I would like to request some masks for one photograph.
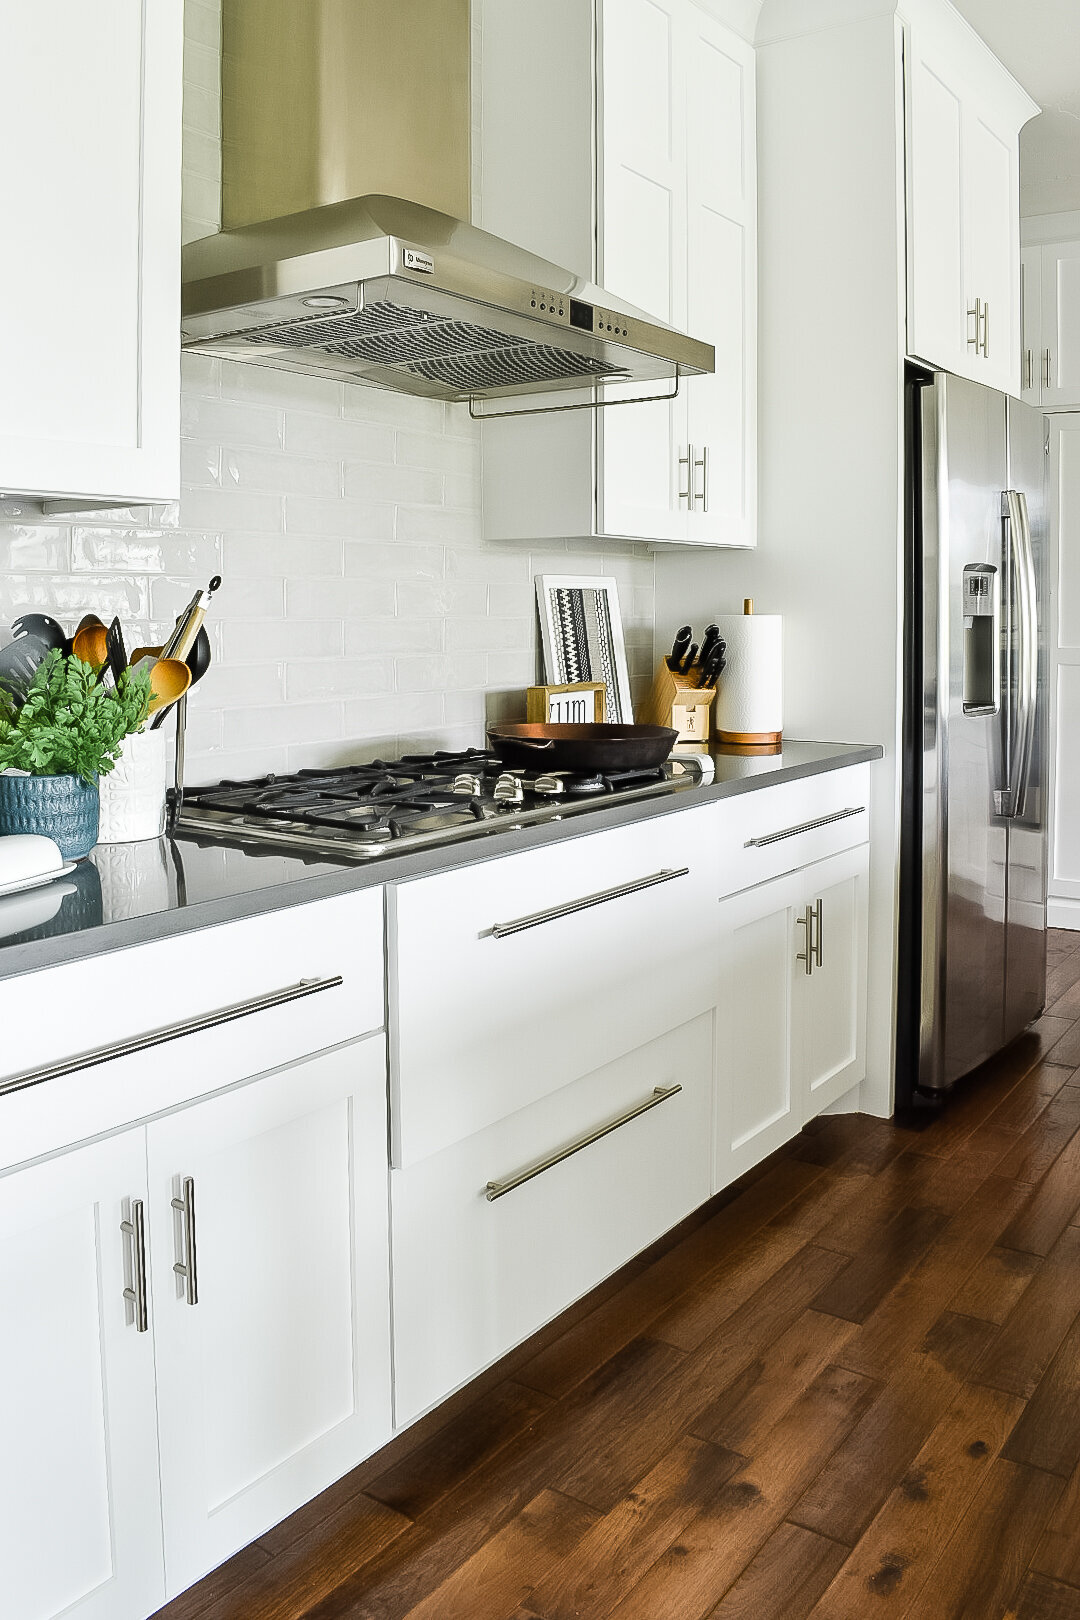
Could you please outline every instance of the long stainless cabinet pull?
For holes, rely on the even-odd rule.
[[[856,806],[843,809],[795,826],[773,833],[752,838],[746,841],[744,847],[764,847],[847,818],[866,813],[866,806]]]
[[[977,355],[981,349],[981,338],[980,333],[982,318],[982,299],[976,298],[974,306],[967,309],[968,320],[974,318],[975,328],[975,337],[967,337],[967,346],[975,348]]]
[[[796,954],[796,960],[804,962],[804,971],[806,976],[810,976],[813,970],[814,960],[812,939],[813,917],[813,909],[808,905],[805,909],[804,914],[796,919],[796,925],[805,929],[804,944],[804,950]]]
[[[133,1306],[134,1326],[138,1332],[146,1332],[148,1328],[145,1227],[144,1206],[142,1199],[131,1200],[131,1219],[120,1222],[120,1229],[130,1240],[132,1286],[123,1288],[123,1297]]]
[[[982,356],[989,359],[989,301],[986,301],[983,306],[983,338],[981,348]]]
[[[686,467],[686,489],[680,489],[678,493],[678,500],[687,500],[687,509],[693,512],[695,505],[694,474],[695,464],[693,444],[687,444],[687,455],[678,457],[678,465],[680,469]]]
[[[703,446],[700,455],[693,460],[693,470],[701,469],[701,484],[700,491],[696,492],[695,499],[699,502],[702,513],[708,513],[708,481],[709,477],[708,446]]]
[[[344,981],[340,974],[328,978],[303,980],[297,984],[211,1013],[180,1021],[148,1034],[112,1044],[40,1069],[19,1074],[0,1081],[0,1096],[9,1093],[84,1070],[164,1044],[207,1029],[235,1021],[286,1003],[341,986]]]
[[[669,1099],[683,1089],[680,1083],[667,1087],[656,1087],[649,1098],[617,1118],[589,1133],[563,1149],[503,1180],[486,1182],[485,1196],[488,1201],[494,1201],[586,1148]]]
[[[185,1280],[186,1302],[192,1306],[198,1305],[198,1291],[194,1183],[192,1177],[184,1177],[182,1181],[181,1197],[172,1197],[171,1207],[181,1215],[183,1227],[183,1259],[174,1263],[173,1272]]]
[[[823,901],[820,897],[813,906],[810,933],[809,931],[810,950],[813,956],[813,966],[822,967],[822,933]]]
[[[640,879],[583,897],[574,901],[504,923],[493,925],[489,932],[493,938],[502,938],[667,882],[689,875],[689,867],[665,869]]]

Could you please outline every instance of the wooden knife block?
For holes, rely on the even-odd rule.
[[[646,708],[645,723],[675,728],[678,742],[705,742],[709,738],[712,705],[716,696],[716,687],[701,688],[695,685],[693,668],[684,675],[672,671],[670,659],[665,657],[660,664]]]

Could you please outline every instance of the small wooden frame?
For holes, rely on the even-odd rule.
[[[605,720],[607,690],[605,682],[580,682],[576,683],[534,686],[527,689],[526,698],[527,704],[526,721],[550,724],[578,724],[601,723]]]
[[[701,688],[694,683],[699,670],[691,669],[685,675],[672,671],[670,659],[666,658],[661,661],[648,702],[646,717],[648,723],[673,728],[678,732],[677,742],[704,742],[709,739],[711,707],[716,696],[716,687]]]

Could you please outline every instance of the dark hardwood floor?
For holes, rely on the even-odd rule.
[[[1080,934],[1051,933],[1047,1012],[1032,1031],[965,1085],[944,1113],[915,1128],[852,1115],[821,1120],[481,1380],[161,1612],[162,1620],[767,1620],[1080,1620]]]

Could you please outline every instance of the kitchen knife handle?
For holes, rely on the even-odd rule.
[[[131,1305],[133,1313],[132,1320],[137,1332],[148,1331],[148,1317],[146,1271],[146,1253],[144,1203],[140,1198],[130,1201],[130,1219],[121,1220],[120,1231],[130,1240],[131,1268],[132,1285],[124,1287],[123,1296],[126,1302]]]

